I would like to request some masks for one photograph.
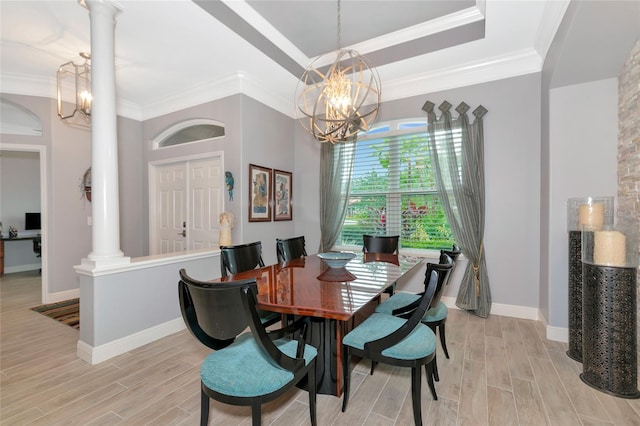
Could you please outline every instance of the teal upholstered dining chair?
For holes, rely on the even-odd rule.
[[[448,314],[448,308],[441,300],[442,295],[453,272],[453,268],[451,272],[447,277],[447,280],[439,284],[430,307],[422,318],[422,322],[439,334],[441,344],[446,358],[449,359],[449,355],[446,343],[445,325]],[[419,301],[422,293],[415,294],[404,292],[398,292],[377,306],[374,312],[396,315],[401,314],[407,309],[412,309]],[[461,253],[460,248],[454,245],[452,250],[441,250],[439,263],[451,263],[455,264],[458,257]],[[434,361],[434,377],[437,382],[439,380],[437,365],[437,361]]]
[[[306,379],[309,395],[309,406],[312,425],[316,426],[316,348],[305,343],[308,318],[303,318],[286,327],[276,330],[267,330],[260,320],[256,307],[257,287],[255,279],[213,284],[192,279],[182,268],[178,287],[181,312],[188,329],[199,341],[215,351],[206,357],[200,369],[201,387],[201,425],[207,425],[209,414],[209,398],[231,405],[252,406],[252,425],[261,425],[261,404],[280,397],[297,383]]]
[[[351,331],[343,339],[343,356],[344,390],[342,412],[346,410],[350,393],[350,363],[351,355],[355,355],[372,361],[372,365],[380,362],[391,365],[411,368],[411,390],[414,420],[416,425],[422,425],[421,406],[421,371],[423,364],[427,372],[427,380],[434,400],[438,400],[433,380],[433,361],[435,356],[436,340],[434,332],[421,321],[433,298],[439,281],[445,280],[453,265],[442,265],[428,263],[425,276],[426,290],[421,297],[420,301],[413,311],[407,311],[404,318],[381,313],[374,313]]]
[[[252,242],[252,243],[228,246],[220,246],[220,264],[221,274],[224,278],[230,274],[234,274],[265,266],[262,256],[262,248],[261,241]],[[276,323],[281,320],[281,315],[277,313],[259,310],[259,312],[262,322],[266,325],[271,325]]]
[[[279,263],[287,262],[295,259],[307,256],[305,245],[305,236],[300,236],[286,239],[276,239],[276,244],[277,258]]]

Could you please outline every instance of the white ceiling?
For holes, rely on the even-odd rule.
[[[113,2],[122,12],[116,17],[115,38],[115,55],[118,111],[120,115],[141,120],[237,93],[243,93],[293,117],[293,97],[298,78],[315,56],[337,46],[337,2],[326,0],[222,0],[121,1]],[[341,38],[343,47],[355,48],[376,66],[382,82],[383,101],[540,71],[546,54],[569,3],[565,0],[421,0],[341,0]],[[1,92],[55,97],[55,74],[59,65],[73,59],[80,63],[79,51],[90,51],[89,13],[75,0],[38,1],[19,1],[1,0],[0,5],[1,44],[0,49]]]

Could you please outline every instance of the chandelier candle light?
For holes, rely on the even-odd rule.
[[[341,49],[341,25],[340,0],[338,0],[337,26],[338,36],[338,43],[336,51],[319,57],[305,70],[296,88],[296,106],[298,117],[303,127],[319,141],[334,143],[355,141],[356,134],[361,131],[368,131],[376,118],[380,103],[381,94],[379,77],[375,69],[370,67],[366,59],[354,50]]]

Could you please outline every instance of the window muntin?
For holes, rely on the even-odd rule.
[[[394,122],[380,126],[365,134],[359,135],[356,150],[346,217],[341,233],[336,245],[343,246],[362,246],[362,234],[383,235],[400,235],[400,246],[405,249],[433,249],[450,248],[453,241],[453,236],[447,221],[438,195],[434,176],[431,167],[426,121]]]

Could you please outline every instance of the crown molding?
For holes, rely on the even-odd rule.
[[[45,77],[25,75],[21,75],[10,73],[1,73],[0,78],[0,92],[5,93],[41,97],[46,97],[55,99],[57,96],[56,79],[52,77]]]
[[[438,91],[479,84],[542,71],[543,60],[535,49],[526,49],[508,54],[468,63],[461,66],[436,70],[405,78],[383,82],[382,102],[406,98]],[[146,120],[237,94],[244,94],[289,117],[296,118],[292,92],[296,83],[292,81],[290,88],[273,89],[265,87],[258,78],[245,72],[239,72],[217,81],[192,87],[185,91],[164,98],[155,102],[143,105],[137,105],[122,99],[117,100],[117,111],[120,116],[140,121]],[[39,78],[2,74],[1,92],[24,95],[56,98],[55,78]]]
[[[292,59],[300,65],[303,69],[307,67],[311,59],[300,50],[296,46],[250,6],[246,1],[230,0],[221,0],[225,5],[260,33],[274,44]]]
[[[218,81],[192,87],[186,91],[165,98],[155,103],[144,105],[142,109],[143,113],[140,120],[146,120],[177,111],[237,94],[244,94],[292,118],[294,109],[292,105],[293,101],[277,91],[268,89],[256,77],[244,72],[239,72]]]
[[[359,43],[344,48],[354,50],[362,54],[365,54],[436,34],[475,22],[484,20],[484,0],[479,0],[476,6],[472,7],[438,18],[393,32]]]
[[[538,53],[542,58],[546,57],[555,36],[570,3],[570,0],[558,0],[551,2],[547,2],[545,6],[540,24],[534,45],[534,47]]]
[[[412,97],[413,96],[489,82],[538,72],[542,70],[542,59],[534,49],[526,49],[507,55],[498,56],[484,60],[467,63],[459,67],[444,68],[403,79],[384,82],[382,90],[382,102]]]

